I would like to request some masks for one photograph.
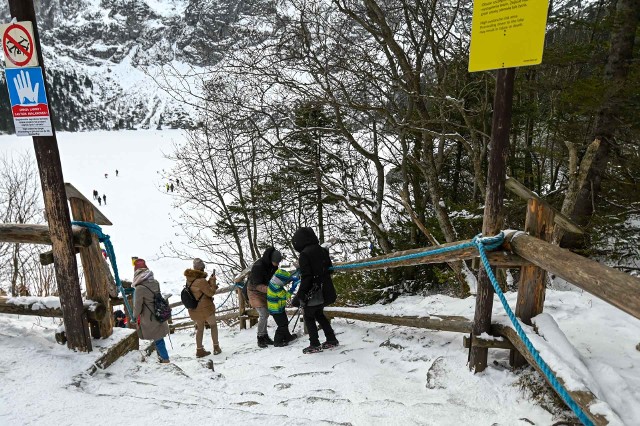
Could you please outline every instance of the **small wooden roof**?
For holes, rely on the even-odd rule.
[[[97,209],[94,204],[75,188],[72,184],[67,182],[65,185],[66,195],[67,199],[73,198],[77,198],[82,200],[86,203],[92,206],[94,214],[95,223],[99,225],[113,225],[111,221],[104,216],[104,214]]]

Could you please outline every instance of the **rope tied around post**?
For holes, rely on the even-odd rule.
[[[109,258],[112,269],[113,269],[116,285],[123,298],[123,302],[131,320],[133,320],[133,311],[129,303],[120,279],[116,259],[115,252],[109,235],[103,233],[101,227],[95,223],[79,221],[72,221],[72,225],[76,225],[84,227],[97,236],[100,242],[104,243],[107,254]]]
[[[481,260],[492,286],[516,331],[519,337],[523,342],[527,350],[531,355],[540,369],[556,392],[584,425],[593,426],[593,422],[589,418],[573,399],[556,377],[527,336],[515,314],[508,304],[506,299],[492,270],[488,259],[486,255],[486,250],[493,250],[499,247],[504,242],[504,233],[503,232],[493,237],[482,237],[480,234],[473,238],[473,242],[478,249]]]
[[[554,374],[535,348],[527,336],[512,310],[511,310],[492,270],[485,251],[492,251],[500,248],[504,241],[504,231],[498,234],[490,237],[482,237],[482,234],[478,234],[469,242],[424,252],[389,258],[381,259],[346,265],[337,265],[329,269],[335,271],[352,269],[367,266],[377,266],[405,260],[430,256],[459,250],[470,247],[476,247],[484,267],[493,287],[501,302],[519,337],[523,342],[542,372],[546,376],[547,380],[567,405],[576,415],[581,422],[587,426],[591,426],[594,424],[572,398],[563,386],[557,379]]]

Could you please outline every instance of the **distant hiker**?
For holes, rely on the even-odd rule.
[[[278,347],[287,346],[289,342],[294,340],[299,336],[290,333],[288,328],[289,324],[288,318],[285,310],[287,301],[291,296],[293,290],[289,291],[284,288],[285,285],[295,281],[289,272],[282,269],[278,269],[270,280],[267,293],[267,302],[268,310],[278,326],[274,336],[274,347]]]
[[[106,196],[104,193],[102,197],[103,199],[103,201],[105,205],[107,204],[106,200]]]
[[[104,174],[105,178],[108,178],[108,173],[106,173]]]
[[[169,357],[164,340],[164,337],[169,334],[169,327],[167,321],[159,321],[155,315],[155,304],[156,294],[160,293],[160,289],[159,282],[155,279],[152,271],[148,269],[145,260],[140,258],[135,260],[134,265],[134,278],[132,284],[135,290],[134,295],[134,310],[133,315],[136,320],[138,327],[138,333],[140,338],[146,340],[154,340],[160,363],[169,363]]]
[[[254,263],[247,281],[247,291],[250,305],[258,311],[259,317],[257,328],[257,343],[260,348],[265,348],[269,345],[274,345],[273,340],[268,336],[267,329],[267,325],[269,314],[267,307],[267,296],[268,284],[282,259],[282,254],[273,247],[268,247],[264,252],[261,258]]]
[[[170,185],[170,191],[173,192],[174,192],[174,186],[172,182]]]
[[[176,178],[176,186],[177,186],[181,185],[179,183],[179,179]]]
[[[166,192],[169,192],[169,185],[167,182],[166,187]]]
[[[93,198],[95,201],[98,195],[98,191],[94,189],[93,192]]]
[[[102,200],[100,196],[98,196],[97,200],[100,207],[102,204]]]
[[[188,310],[190,318],[196,323],[196,357],[205,357],[212,353],[205,350],[203,344],[203,338],[205,327],[205,322],[209,324],[211,331],[211,335],[213,346],[213,352],[215,356],[221,353],[218,338],[218,331],[215,313],[215,306],[213,302],[213,298],[217,289],[216,278],[214,274],[207,280],[207,274],[204,270],[206,264],[200,259],[196,257],[193,261],[193,269],[187,269],[183,272],[186,279],[186,284],[197,301],[197,308]]]
[[[115,170],[116,177],[118,177],[119,173],[118,169]]]
[[[324,306],[334,303],[336,299],[336,292],[331,278],[329,269],[332,265],[328,251],[320,246],[318,238],[312,228],[306,227],[301,227],[293,235],[292,244],[295,250],[300,252],[299,261],[299,268],[301,279],[299,291],[292,302],[293,306],[300,306],[303,310],[303,318],[309,334],[310,346],[302,350],[306,354],[320,352],[324,349],[329,349],[338,345],[339,343],[332,328],[323,311]],[[320,346],[316,321],[319,323],[327,340]]]

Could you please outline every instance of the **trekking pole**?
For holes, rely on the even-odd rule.
[[[288,324],[290,324],[290,323],[297,314],[298,314],[300,310],[299,306],[293,316],[289,319]]]
[[[296,320],[294,324],[294,326],[292,330],[296,331],[295,330],[300,316],[300,308],[298,308],[298,311]]]

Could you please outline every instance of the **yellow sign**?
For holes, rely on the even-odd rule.
[[[542,59],[548,7],[548,0],[474,0],[469,65],[470,72],[541,64]]]

